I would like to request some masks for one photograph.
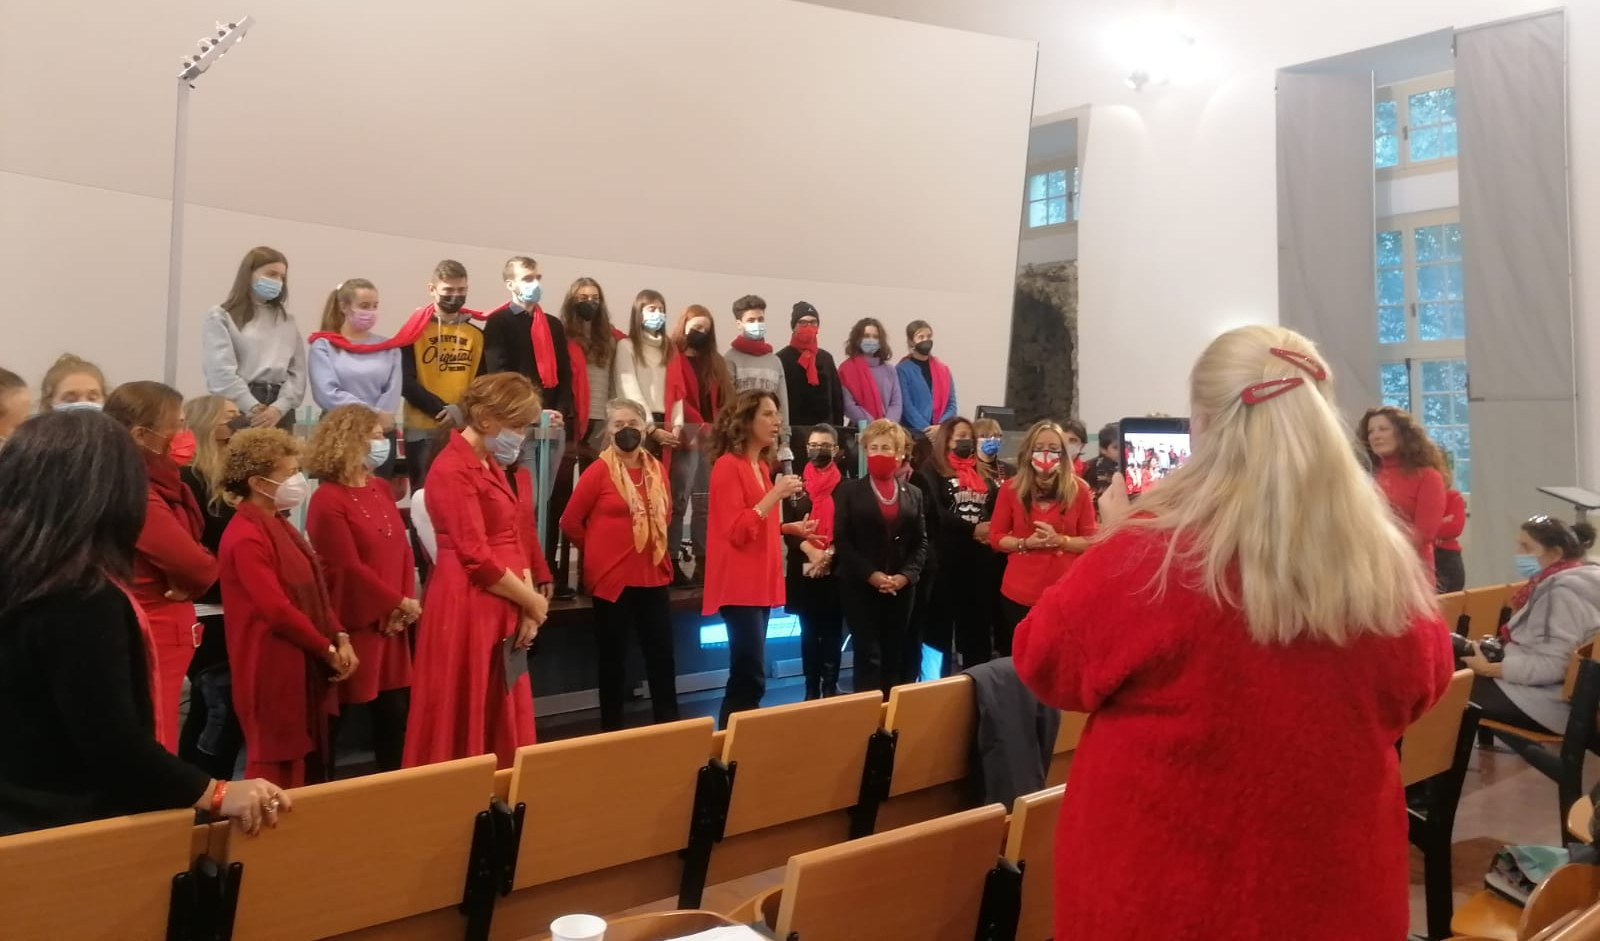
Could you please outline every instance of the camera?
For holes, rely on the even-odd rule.
[[[1477,642],[1477,652],[1482,655],[1485,660],[1491,663],[1499,663],[1505,658],[1504,643],[1499,637],[1490,636]],[[1473,655],[1473,643],[1461,636],[1453,634],[1452,639],[1455,654],[1457,658],[1464,658]]]

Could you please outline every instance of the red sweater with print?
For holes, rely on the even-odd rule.
[[[1055,843],[1055,937],[1083,941],[1216,941],[1391,941],[1405,936],[1408,924],[1408,827],[1395,746],[1406,728],[1441,695],[1453,672],[1449,633],[1435,614],[1421,617],[1400,637],[1362,636],[1345,646],[1311,640],[1269,645],[1253,642],[1240,609],[1216,604],[1193,586],[1193,572],[1174,571],[1159,599],[1147,588],[1166,551],[1167,535],[1126,529],[1091,549],[1040,600],[1016,631],[1013,656],[1019,677],[1047,705],[1092,714],[1075,757]],[[1151,847],[1182,866],[1182,878],[1156,883],[1150,879]]]

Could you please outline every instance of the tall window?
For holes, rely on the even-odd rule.
[[[1080,189],[1080,178],[1079,167],[1070,167],[1029,174],[1027,188],[1027,227],[1032,229],[1078,221],[1078,205]]]
[[[1458,214],[1453,210],[1380,220],[1376,246],[1377,280],[1377,339],[1380,346],[1380,385],[1383,402],[1416,414],[1435,442],[1453,456],[1457,490],[1470,491],[1471,463],[1462,268],[1461,231]]]
[[[1436,169],[1456,158],[1458,149],[1455,92],[1452,72],[1378,89],[1375,103],[1374,164],[1378,170],[1401,172],[1411,169]]]

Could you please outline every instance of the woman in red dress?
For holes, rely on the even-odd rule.
[[[415,570],[411,546],[387,481],[375,476],[378,469],[388,465],[391,447],[378,412],[361,404],[339,406],[323,416],[313,437],[306,467],[322,482],[310,499],[306,523],[307,536],[321,560],[334,609],[364,667],[338,687],[341,706],[366,705],[371,718],[376,763],[380,771],[398,770],[402,762],[411,678],[411,659],[407,627],[417,619],[421,607],[415,599]]]
[[[1015,665],[1020,678],[1049,706],[1092,714],[1074,761],[1056,838],[1055,937],[1087,941],[1143,939],[1261,941],[1390,941],[1405,936],[1409,922],[1407,822],[1395,741],[1442,693],[1452,675],[1452,650],[1431,589],[1408,539],[1395,526],[1348,443],[1325,369],[1311,342],[1283,328],[1255,326],[1224,333],[1205,350],[1192,373],[1193,456],[1141,498],[1132,516],[1120,478],[1102,494],[1100,506],[1110,531],[1044,594],[1015,635]],[[1185,863],[1181,880],[1150,880],[1150,845]]]
[[[1000,617],[995,629],[995,645],[1000,656],[1011,656],[1014,630],[1048,587],[1060,579],[1084,551],[1098,528],[1092,492],[1086,483],[1072,473],[1064,452],[1068,435],[1061,426],[1049,420],[1036,423],[1028,432],[1020,448],[1016,474],[999,488],[989,534],[990,544],[996,551],[1009,555],[1001,586]]]
[[[532,694],[523,659],[546,615],[553,583],[535,531],[533,490],[528,472],[515,464],[528,426],[541,413],[539,395],[527,378],[516,373],[495,373],[474,380],[460,402],[468,427],[453,432],[430,466],[425,487],[428,513],[436,533],[438,556],[425,591],[423,607],[428,615],[419,628],[404,763],[407,767],[493,752],[502,768],[510,767],[517,747],[535,742]]]
[[[157,740],[176,754],[179,704],[183,681],[200,638],[201,627],[197,622],[192,599],[209,589],[218,579],[218,561],[200,542],[205,522],[197,501],[180,476],[180,467],[192,460],[196,446],[193,434],[184,423],[181,394],[166,385],[151,381],[136,381],[118,386],[104,404],[105,413],[129,428],[146,466],[148,480],[147,513],[135,550],[130,589],[149,621],[155,641],[161,711],[157,718]]]
[[[1411,539],[1431,578],[1435,571],[1434,550],[1445,516],[1448,470],[1442,453],[1409,413],[1391,406],[1384,406],[1366,411],[1358,427],[1358,438],[1366,449],[1380,488]]]
[[[282,514],[297,508],[306,500],[307,481],[300,469],[298,442],[277,427],[239,431],[231,440],[222,479],[223,488],[240,500],[220,543],[224,615],[234,706],[246,741],[246,777],[265,777],[289,788],[325,780],[331,765],[329,719],[338,712],[332,684],[347,679],[360,665],[348,635],[341,630],[310,544]]]

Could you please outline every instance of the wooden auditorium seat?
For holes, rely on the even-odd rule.
[[[1058,785],[1046,790],[1018,797],[1013,805],[1003,856],[1022,871],[1021,904],[1015,941],[1048,941],[1053,937],[1054,863],[1055,834],[1064,797],[1064,786]]]
[[[834,941],[838,939],[872,939],[876,941],[972,941],[977,933],[989,872],[994,869],[1006,826],[1004,808],[994,804],[796,855],[788,863],[776,913],[774,937],[796,941]]]
[[[1466,598],[1465,590],[1438,595],[1438,600],[1441,612],[1441,616],[1449,629],[1454,632],[1462,629],[1464,625],[1461,619],[1465,612]]]
[[[1086,713],[1063,711],[1061,722],[1054,748],[1051,765],[1047,771],[1046,784],[1052,787],[1066,782],[1075,752],[1080,742],[1089,717]]]
[[[1520,583],[1466,589],[1462,610],[1467,619],[1465,635],[1470,641],[1494,635],[1499,629],[1503,612],[1509,605],[1512,595]]]
[[[1424,860],[1424,890],[1429,939],[1442,939],[1450,935],[1453,907],[1452,857],[1453,825],[1477,730],[1478,709],[1469,702],[1474,674],[1466,669],[1455,672],[1442,698],[1407,729],[1401,741],[1400,773],[1407,795],[1410,842],[1421,850]]]
[[[846,841],[862,819],[851,811],[861,802],[869,742],[880,736],[881,697],[875,691],[736,713],[730,718],[722,759],[733,771],[733,783],[723,840],[712,853],[708,884],[716,884],[781,866],[794,854]]]
[[[122,941],[126,939],[158,939],[166,937],[174,876],[190,869],[196,829],[194,812],[181,809],[112,819],[0,837],[0,936],[9,941]]]
[[[693,897],[682,899],[687,865],[681,854],[688,848],[702,768],[707,766],[715,722],[706,717],[537,744],[517,750],[508,804],[525,807],[511,895],[496,902],[492,937],[521,939],[545,930],[557,916],[582,911],[605,916],[667,897],[681,898],[684,907],[696,907],[703,873],[693,875]]]
[[[1455,934],[1501,941],[1529,941],[1554,926],[1570,923],[1570,916],[1600,903],[1600,866],[1570,863],[1554,870],[1534,891],[1525,906],[1520,907],[1488,890],[1480,891],[1460,907],[1451,922]]]
[[[877,815],[876,830],[880,832],[968,808],[973,805],[967,780],[976,722],[975,696],[972,681],[962,674],[943,679],[894,687],[887,702],[883,727],[896,736],[893,770],[887,800]]]
[[[416,938],[461,936],[463,921],[458,909],[467,879],[477,816],[488,808],[496,762],[492,754],[294,789],[294,812],[283,814],[278,828],[255,839],[231,832],[226,844],[226,863],[243,865],[232,939],[318,939],[358,931],[361,938]]]

